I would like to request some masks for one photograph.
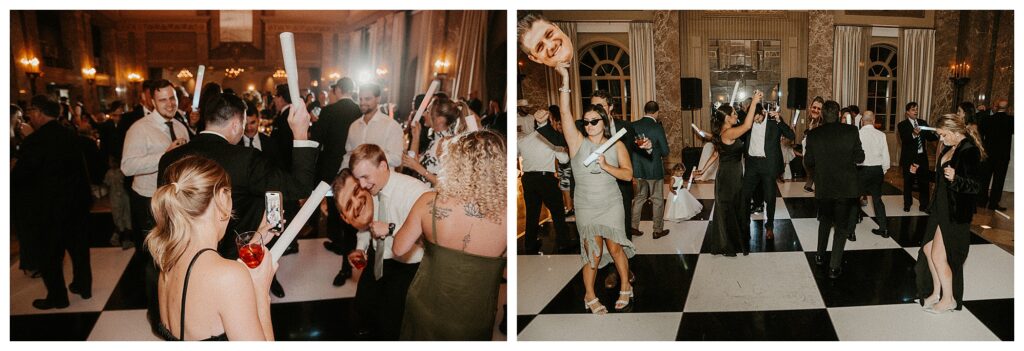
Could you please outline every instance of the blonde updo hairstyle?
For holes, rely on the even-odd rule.
[[[987,159],[987,153],[984,148],[977,130],[973,128],[968,128],[965,121],[955,114],[946,114],[938,118],[935,127],[937,128],[964,135],[972,140],[975,146],[979,149],[981,160]]]
[[[198,230],[194,226],[196,219],[202,216],[211,205],[220,206],[215,200],[215,195],[227,190],[230,197],[231,182],[225,170],[219,165],[211,160],[198,156],[187,156],[169,165],[165,172],[167,183],[156,190],[152,198],[151,207],[155,222],[155,226],[146,237],[145,243],[159,269],[164,272],[168,271],[180,258],[192,240],[192,235]]]
[[[477,205],[484,217],[493,223],[501,223],[506,215],[506,150],[504,141],[501,136],[491,130],[481,130],[474,132],[459,134],[447,145],[446,150],[441,157],[441,169],[438,175],[439,180],[437,188],[439,197],[443,199],[451,199]]]

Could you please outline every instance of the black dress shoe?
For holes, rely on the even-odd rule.
[[[653,237],[654,239],[658,239],[665,236],[669,234],[670,230],[668,229],[663,229],[665,230],[655,232],[653,233]]]
[[[835,279],[841,276],[842,274],[842,268],[833,268],[835,269],[830,269],[829,274],[829,278],[834,279]]]
[[[645,233],[635,228],[630,228],[630,234],[633,236],[643,236],[644,234]]]
[[[814,257],[814,259],[815,265],[820,266],[824,265],[824,260],[823,256],[816,254]]]
[[[910,206],[904,206],[903,210],[905,211],[903,212],[909,212],[910,210]]]
[[[324,241],[323,244],[324,248],[338,255],[344,255],[344,253],[339,245],[338,245],[331,241]]]
[[[283,254],[284,255],[288,255],[298,253],[299,249],[298,243],[297,242],[293,242],[292,244],[287,247]]]
[[[353,273],[351,268],[347,270],[343,268],[339,272],[334,278],[332,285],[338,287],[344,286],[348,279],[352,277]]]
[[[1006,211],[1008,209],[1005,207],[1000,206],[996,205],[998,206],[989,206],[988,208],[992,210],[1002,211]]]
[[[618,287],[619,285],[619,277],[617,272],[611,272],[606,276],[605,283],[605,288],[610,289],[614,289]]]
[[[857,241],[855,233],[850,233],[848,237],[848,240],[851,241]]]
[[[872,229],[871,232],[884,238],[888,238],[889,236],[887,230],[879,229]]]
[[[928,206],[925,206],[923,205],[919,207],[919,210],[922,212],[928,212]]]
[[[278,298],[281,298],[285,297],[285,293],[282,286],[281,285],[275,277],[272,281],[270,288],[270,290],[271,294],[272,294]]]
[[[807,192],[814,192],[813,188],[806,186],[803,189]]]
[[[60,309],[67,308],[69,305],[69,301],[65,300],[56,302],[48,299],[37,299],[32,302],[33,307],[40,310],[47,310],[55,308]]]
[[[81,289],[76,286],[74,284],[70,284],[68,290],[73,293],[78,294],[84,299],[90,299],[91,297],[91,289]]]

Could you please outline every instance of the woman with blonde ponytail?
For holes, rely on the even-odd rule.
[[[979,165],[987,156],[976,130],[968,128],[964,120],[954,114],[947,114],[937,119],[936,126],[942,145],[936,164],[935,177],[936,186],[933,193],[925,235],[916,266],[918,295],[926,311],[937,314],[962,309],[964,276],[963,267],[970,245],[970,226],[976,206],[976,198],[982,187],[979,177]],[[911,169],[915,172],[928,172],[923,169]]]
[[[224,259],[218,255],[216,249],[232,216],[231,183],[225,170],[213,161],[199,156],[187,156],[169,166],[166,170],[167,183],[155,191],[151,204],[156,224],[144,240],[160,272],[158,283],[158,296],[160,315],[157,331],[164,340],[270,340],[274,338],[270,315],[269,285],[277,266],[268,256],[257,268],[249,269],[243,262]],[[266,222],[259,232],[266,232]]]

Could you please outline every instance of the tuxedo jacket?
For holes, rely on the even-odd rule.
[[[914,127],[908,119],[905,119],[897,125],[897,132],[901,143],[900,162],[900,167],[907,167],[916,160],[917,149],[917,145],[913,135]],[[926,154],[927,152],[927,141],[938,141],[938,136],[935,132],[927,131],[923,131],[919,134],[922,139]],[[927,122],[922,119],[917,119],[918,126],[928,126]],[[927,164],[919,166],[927,169],[929,168]]]
[[[322,110],[319,118],[310,131],[311,139],[320,143],[322,152],[319,157],[316,169],[317,178],[330,183],[338,173],[345,154],[345,149],[349,128],[353,122],[360,118],[362,114],[357,104],[351,99],[342,99],[327,106]]]
[[[280,152],[281,158],[281,163],[285,165],[292,165],[291,153],[293,146],[294,136],[287,120],[290,109],[296,107],[295,103],[280,112],[275,118],[272,123],[273,129],[270,135],[272,141]],[[301,102],[298,106],[304,106]]]
[[[649,152],[641,148],[637,147],[631,139],[622,141],[626,143],[633,143],[635,148],[632,148],[631,157],[634,177],[640,179],[656,180],[663,179],[665,175],[663,158],[669,155],[669,148],[663,126],[658,122],[652,118],[644,117],[631,123],[632,132],[636,135],[643,135],[651,140],[652,148]]]
[[[271,137],[262,133],[257,133],[256,136],[260,141],[260,145],[261,149],[257,149],[276,166],[286,171],[290,170],[290,165],[283,164],[281,155],[276,145]],[[241,140],[235,145],[245,147],[245,140]]]
[[[221,136],[208,133],[200,133],[188,143],[165,154],[160,158],[158,170],[158,185],[167,184],[166,169],[172,163],[188,155],[202,156],[214,161],[224,168],[231,180],[231,190],[234,212],[234,217],[229,223],[226,234],[221,241],[219,251],[223,254],[237,254],[234,249],[234,232],[255,231],[259,226],[265,207],[264,192],[269,191],[281,191],[286,203],[307,197],[315,186],[314,172],[318,150],[314,148],[293,148],[292,155],[293,162],[289,172],[281,169],[257,149],[231,144]],[[294,214],[285,214],[286,217]]]
[[[795,140],[795,134],[788,124],[784,122],[774,120],[766,117],[766,125],[764,147],[765,155],[769,163],[772,167],[772,174],[781,174],[785,168],[781,150],[781,136],[791,140]],[[744,157],[749,157],[750,139],[753,133],[753,128],[752,128],[740,138],[744,141]]]
[[[1009,160],[1013,133],[1013,118],[1004,112],[997,112],[993,115],[980,118],[978,128],[982,138],[982,142],[990,158],[998,160]]]
[[[865,157],[857,127],[837,122],[824,124],[808,132],[807,149],[804,160],[806,167],[812,170],[816,186],[815,193],[815,199],[830,199],[853,198],[859,197],[857,164],[862,163]]]
[[[92,200],[86,163],[80,147],[80,141],[75,131],[63,126],[54,119],[26,137],[21,146],[19,157],[11,172],[12,212],[12,222],[18,228],[27,225],[34,230],[50,228],[39,232],[44,234],[59,235],[81,230],[81,228],[65,228],[60,225],[73,216],[86,216],[92,204]]]

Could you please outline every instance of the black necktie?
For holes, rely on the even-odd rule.
[[[920,134],[915,137],[915,138],[917,146],[917,152],[919,153],[923,153],[923,139]],[[912,124],[915,128],[919,128],[919,124],[915,122],[917,121],[913,119]]]
[[[170,134],[170,135],[172,142],[176,140],[178,140],[177,139],[173,126],[173,121],[168,121],[164,123],[168,126]]]

